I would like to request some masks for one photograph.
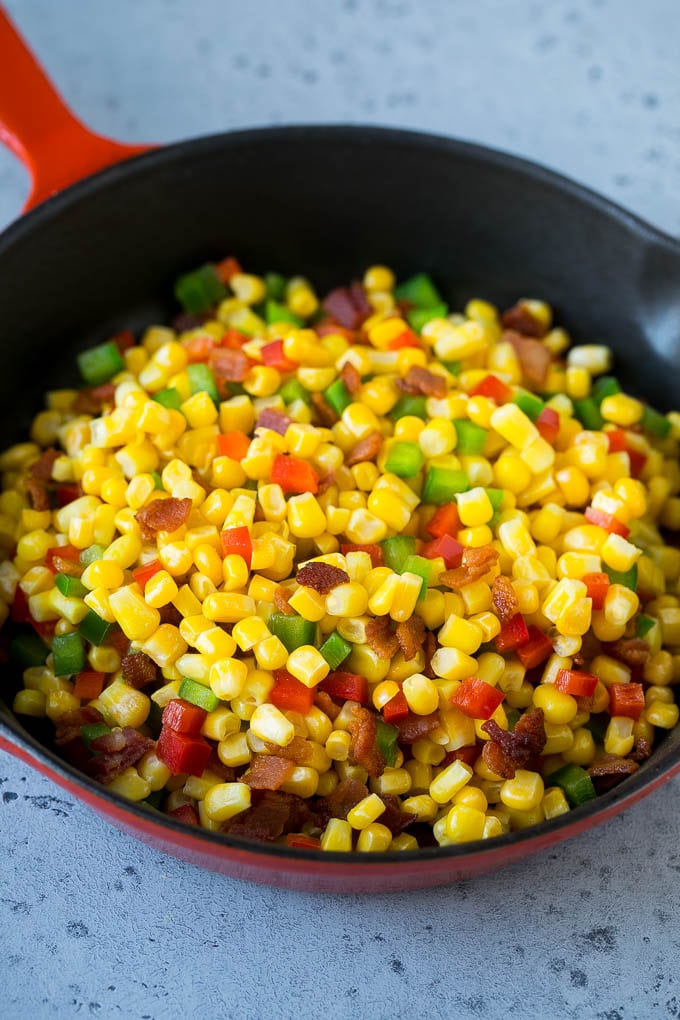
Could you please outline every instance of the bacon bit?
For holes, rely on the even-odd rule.
[[[641,638],[620,639],[613,643],[603,645],[603,649],[605,653],[632,668],[644,666],[650,654],[650,648],[648,642]]]
[[[541,753],[546,741],[543,713],[542,709],[534,709],[521,716],[512,732],[502,730],[492,718],[488,720],[480,726],[492,738],[484,744],[482,756],[487,767],[496,774],[506,779],[513,778],[516,770],[524,767],[533,758]]]
[[[295,767],[293,762],[277,755],[255,754],[248,769],[239,779],[253,789],[264,790],[278,790],[290,777]]]
[[[318,392],[314,392],[311,396],[311,400],[314,407],[322,424],[327,427],[331,427],[339,421],[339,417],[333,408],[328,403],[322,393]]]
[[[113,403],[115,392],[115,385],[112,383],[106,383],[96,387],[84,387],[80,390],[71,407],[72,411],[78,414],[85,414],[100,415],[104,405]]]
[[[293,593],[290,589],[280,585],[275,590],[273,596],[273,603],[277,611],[287,615],[296,615],[295,610],[289,606],[289,601]]]
[[[356,367],[349,361],[345,361],[339,374],[339,378],[344,384],[350,395],[355,396],[360,390],[362,385],[361,376]]]
[[[320,478],[318,484],[318,494],[320,495],[324,493],[331,485],[335,484],[335,471],[329,471]]]
[[[397,381],[397,386],[403,391],[410,394],[421,394],[427,396],[445,397],[447,392],[446,380],[441,376],[431,372],[423,367],[414,365],[410,367],[405,377]]]
[[[29,468],[29,473],[32,478],[46,482],[52,480],[52,472],[54,463],[61,454],[56,448],[47,448],[41,455]]]
[[[425,664],[422,671],[425,676],[431,679],[436,679],[436,674],[432,667],[432,659],[437,649],[437,639],[433,632],[428,630],[425,635],[423,650],[425,658]]]
[[[340,713],[341,709],[333,700],[327,692],[318,690],[318,687],[315,692],[314,703],[317,707],[327,715],[331,721],[334,721]]]
[[[414,658],[422,646],[425,639],[426,629],[422,618],[413,614],[410,618],[397,624],[396,631],[396,637],[404,657],[407,662]]]
[[[330,564],[322,562],[310,562],[300,569],[296,576],[297,583],[303,586],[311,588],[320,594],[326,595],[338,585],[349,582],[349,575],[343,570]]]
[[[365,292],[361,284],[354,283],[349,287],[340,287],[333,290],[323,299],[322,306],[327,315],[347,329],[356,330],[367,317],[373,312],[366,298]]]
[[[385,760],[376,743],[377,729],[377,722],[376,717],[371,711],[353,702],[350,712],[352,718],[348,725],[351,736],[350,757],[353,762],[363,767],[371,777],[379,777],[384,771],[386,764]]]
[[[163,624],[169,624],[177,627],[183,618],[181,614],[172,603],[168,603],[159,609],[160,617],[160,622]]]
[[[226,382],[243,382],[250,370],[251,361],[242,350],[234,350],[229,348],[219,347],[211,350],[209,357],[209,363],[214,375],[219,390],[224,391]]]
[[[598,793],[602,793],[616,785],[622,780],[636,771],[639,767],[638,762],[629,758],[624,758],[611,754],[606,754],[594,763],[586,770],[593,781]]]
[[[125,727],[121,729],[114,729],[109,733],[92,740],[90,744],[91,750],[97,753],[86,765],[85,770],[96,779],[105,784],[110,783],[155,746],[154,741],[131,727]]]
[[[224,824],[221,831],[237,836],[264,841],[274,840],[286,832],[296,832],[301,830],[304,824],[313,818],[308,805],[301,797],[278,790],[274,791],[264,790],[254,794],[252,807]]]
[[[547,331],[545,325],[536,318],[530,311],[524,303],[520,301],[503,313],[501,317],[501,321],[504,329],[511,331],[516,331],[523,336],[540,338],[544,336]]]
[[[330,335],[338,335],[342,336],[351,344],[357,342],[356,331],[347,328],[328,318],[324,318],[315,325],[315,330],[318,336],[322,337]]]
[[[400,646],[397,636],[392,630],[389,617],[383,616],[371,620],[366,624],[365,631],[366,642],[380,659],[391,659],[396,653]]]
[[[381,449],[383,444],[383,436],[379,431],[374,430],[355,444],[349,452],[345,459],[345,464],[349,466],[366,461],[372,460],[377,456]]]
[[[29,497],[33,510],[42,511],[50,510],[51,504],[49,493],[44,482],[32,477],[28,477],[24,479],[23,486]]]
[[[54,741],[57,746],[64,746],[81,737],[81,727],[90,724],[103,722],[103,716],[95,707],[85,706],[62,714],[56,722],[56,730]]]
[[[321,809],[322,813],[334,818],[346,819],[348,812],[369,794],[368,788],[362,783],[355,779],[347,779],[341,781],[335,789],[327,796]]]
[[[156,663],[144,652],[126,654],[122,659],[121,666],[124,679],[128,684],[136,689],[140,689],[156,681],[158,674]]]
[[[263,427],[271,430],[281,435],[285,434],[292,420],[288,415],[274,408],[265,408],[259,415],[257,421],[257,427]]]
[[[648,759],[652,752],[652,742],[641,735],[637,737],[633,750],[629,756],[630,759],[636,762],[642,762]]]
[[[435,712],[424,716],[420,716],[410,712],[408,717],[400,721],[395,724],[399,730],[399,743],[411,744],[416,740],[426,736],[439,726],[439,713]]]
[[[516,615],[519,611],[519,603],[513,586],[509,578],[503,575],[498,575],[494,580],[492,586],[492,598],[494,606],[501,623],[506,623]]]
[[[476,548],[467,547],[463,554],[462,563],[460,567],[442,572],[439,579],[439,583],[447,587],[456,588],[461,588],[483,577],[495,564],[499,560],[499,555],[496,549],[489,545]]]
[[[401,810],[401,803],[398,796],[391,794],[384,794],[380,797],[385,805],[385,809],[380,818],[380,823],[386,826],[391,832],[393,836],[397,836],[409,826],[417,821],[417,815],[406,813]]]
[[[190,515],[192,508],[192,500],[188,498],[179,499],[172,497],[165,499],[155,499],[135,514],[135,518],[140,525],[143,539],[147,541],[155,541],[157,531],[173,532],[186,522]]]
[[[272,742],[265,742],[267,748],[273,756],[292,762],[297,765],[307,765],[314,755],[314,750],[309,741],[299,736],[295,736],[289,745],[283,746],[278,745]]]
[[[211,319],[213,315],[211,311],[199,313],[181,313],[172,320],[171,325],[176,332],[181,333],[200,326]]]
[[[512,330],[507,330],[502,336],[502,340],[511,344],[516,352],[524,375],[531,384],[539,388],[544,384],[548,370],[552,360],[552,356],[549,350],[542,341],[535,339],[530,339]]]

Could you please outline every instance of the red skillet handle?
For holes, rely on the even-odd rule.
[[[24,210],[29,209],[63,188],[96,171],[148,150],[150,146],[124,145],[102,137],[90,131],[68,109],[4,10],[0,5],[0,53],[3,57],[0,72],[0,138],[24,163],[32,178],[32,189]]]

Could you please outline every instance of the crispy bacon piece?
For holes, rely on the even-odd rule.
[[[286,793],[280,790],[274,791],[265,790],[254,793],[252,807],[224,824],[221,830],[232,835],[265,841],[275,840],[285,832],[299,832],[305,823],[313,819],[309,807],[303,799],[295,795]]]
[[[603,645],[603,649],[606,654],[622,662],[626,665],[632,668],[643,667],[649,656],[650,652],[649,644],[644,639],[636,637],[637,638],[622,638],[610,644]]]
[[[135,517],[140,525],[143,539],[147,541],[155,540],[157,531],[174,532],[188,519],[192,509],[192,501],[188,498],[179,499],[171,497],[166,499],[158,499],[154,500],[137,512]]]
[[[426,736],[439,725],[439,714],[437,712],[422,716],[411,713],[404,719],[395,723],[399,731],[399,743],[411,744],[416,740]]]
[[[377,745],[376,739],[377,733],[377,721],[373,712],[354,702],[351,709],[351,720],[348,727],[351,736],[350,757],[353,762],[363,767],[371,777],[379,777],[384,771],[386,763]]]
[[[318,487],[318,495],[323,494],[331,485],[335,484],[335,471],[329,471],[319,478]]]
[[[417,821],[417,815],[406,813],[401,810],[401,803],[398,797],[393,794],[384,794],[380,797],[385,805],[385,810],[380,817],[380,823],[386,826],[391,831],[393,836],[397,836],[410,825]]]
[[[425,639],[426,629],[422,618],[414,614],[407,620],[398,623],[396,629],[396,637],[406,662],[412,660],[422,646]]]
[[[398,650],[400,646],[397,636],[392,630],[389,617],[383,616],[371,620],[366,625],[365,630],[366,642],[380,659],[390,659]]]
[[[280,585],[274,590],[273,601],[276,610],[286,615],[296,615],[294,610],[289,606],[289,601],[293,593],[291,590]]]
[[[103,716],[95,707],[84,706],[62,714],[57,721],[54,742],[57,746],[64,746],[81,737],[81,726],[90,724],[103,722]]]
[[[327,427],[331,427],[339,421],[339,417],[335,411],[320,392],[316,392],[311,395],[312,404],[316,411],[322,425]]]
[[[454,569],[444,571],[440,576],[439,580],[442,585],[453,588],[460,588],[473,582],[484,576],[495,565],[499,557],[498,551],[491,546],[483,546],[478,548],[467,547],[463,553],[461,566]]]
[[[261,754],[255,754],[248,769],[239,779],[253,789],[264,790],[278,790],[283,783],[290,777],[295,767],[294,762],[273,754],[269,755]]]
[[[307,564],[299,570],[296,576],[297,583],[313,589],[320,594],[325,595],[338,585],[349,582],[349,576],[344,570],[327,563],[314,561]]]
[[[55,460],[61,455],[59,450],[55,448],[47,448],[41,455],[29,468],[29,472],[30,476],[41,481],[47,482],[52,480],[52,472]]]
[[[341,781],[338,785],[324,800],[320,806],[322,817],[327,816],[326,820],[331,817],[346,819],[347,813],[369,794],[368,788],[362,783],[355,779],[347,779]]]
[[[123,727],[112,731],[91,741],[90,748],[97,754],[86,764],[85,769],[91,776],[104,784],[110,783],[155,746],[153,740],[145,736],[132,727]]]
[[[431,631],[427,630],[424,638],[423,648],[425,659],[425,664],[422,671],[425,676],[431,679],[435,679],[436,675],[432,667],[432,659],[437,649],[437,640],[435,634]]]
[[[492,598],[494,606],[501,623],[505,623],[514,617],[519,611],[519,603],[515,591],[509,578],[503,575],[498,575],[494,580],[492,586]]]
[[[383,436],[379,431],[374,430],[355,444],[345,458],[345,464],[349,466],[366,461],[373,460],[381,450],[383,443]]]
[[[331,722],[335,720],[342,709],[336,704],[328,693],[323,691],[315,690],[314,704],[330,718]]]
[[[421,394],[427,396],[445,397],[447,392],[446,380],[441,376],[431,372],[421,366],[414,365],[410,367],[405,377],[397,381],[397,386],[403,391],[410,394]]]
[[[78,414],[88,414],[96,416],[100,415],[105,404],[113,404],[116,386],[112,383],[105,383],[96,387],[83,387],[79,392],[72,406],[71,410]]]
[[[356,330],[367,317],[373,312],[367,300],[365,292],[361,284],[355,282],[349,287],[339,287],[330,292],[322,302],[322,307],[328,316],[347,329]]]
[[[484,744],[482,754],[484,761],[489,769],[503,778],[508,779],[514,777],[516,770],[522,768],[543,751],[546,740],[543,713],[542,709],[533,709],[521,716],[512,732],[502,730],[492,718],[488,720],[480,727],[492,738]]]
[[[291,742],[285,746],[281,746],[269,741],[265,742],[267,747],[271,754],[292,762],[297,765],[307,765],[314,755],[314,751],[312,746],[309,741],[299,736],[295,736]]]
[[[502,337],[503,341],[510,343],[516,351],[524,376],[533,386],[540,387],[544,384],[549,367],[552,360],[552,356],[549,350],[542,341],[528,338],[513,330],[507,330]]]
[[[648,759],[652,752],[652,743],[643,736],[639,735],[636,739],[633,750],[628,757],[635,762],[642,762]]]
[[[195,328],[202,325],[214,317],[212,311],[207,311],[200,313],[191,313],[185,312],[181,313],[174,318],[171,323],[172,327],[176,332],[181,333]]]
[[[345,361],[339,374],[339,378],[344,384],[350,395],[355,396],[360,391],[362,383],[360,374],[357,368],[349,361]]]
[[[209,362],[215,378],[218,389],[222,393],[225,388],[225,384],[231,382],[243,382],[250,370],[251,361],[243,351],[220,347],[210,350]]]
[[[29,477],[24,479],[24,487],[30,499],[32,508],[38,511],[45,511],[51,509],[51,502],[46,483],[35,478]]]
[[[257,427],[263,427],[284,435],[292,421],[290,417],[284,413],[274,408],[266,408],[260,412],[257,421]]]
[[[606,754],[596,761],[586,770],[591,778],[598,793],[602,793],[616,785],[623,779],[632,774],[639,768],[638,762],[629,758],[624,758],[611,754]]]
[[[158,676],[157,664],[143,652],[126,654],[122,659],[121,664],[124,679],[132,687],[140,689],[156,681]]]
[[[502,313],[501,320],[504,329],[511,331],[515,331],[523,336],[540,338],[544,336],[547,331],[545,325],[532,315],[530,311],[523,302],[519,302]]]

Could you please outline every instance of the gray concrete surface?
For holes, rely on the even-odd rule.
[[[677,962],[680,945],[680,778],[611,822],[531,861],[478,880],[428,892],[372,897],[296,894],[229,881],[156,853],[119,833],[53,785],[6,755],[0,754],[0,965],[4,1016],[13,1020],[48,1017],[211,1018],[348,1017],[593,1018],[599,1020],[680,1017]],[[262,0],[245,4],[227,0],[117,0],[10,0],[7,6],[71,104],[90,125],[121,140],[164,141],[235,127],[292,122],[368,122],[438,131],[503,148],[556,168],[620,202],[670,233],[680,234],[680,68],[677,58],[680,11],[677,0],[448,1],[444,0]],[[27,190],[26,177],[12,157],[0,151],[0,226],[17,215]]]

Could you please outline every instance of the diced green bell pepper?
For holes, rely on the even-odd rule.
[[[520,388],[518,388],[512,400],[534,423],[545,407],[545,402],[534,394]]]
[[[423,328],[429,321],[439,318],[445,318],[448,313],[448,305],[445,303],[440,303],[433,306],[421,308],[417,307],[408,312],[407,317],[409,324],[416,332],[421,333]]]
[[[311,394],[296,378],[292,377],[283,383],[279,390],[280,395],[286,404],[289,404],[296,400],[301,400],[307,404],[311,404]]]
[[[94,610],[89,610],[87,614],[78,626],[78,632],[87,641],[96,646],[101,646],[115,625],[102,619]]]
[[[612,584],[619,584],[629,588],[634,591],[637,591],[638,569],[636,562],[629,570],[622,572],[616,571],[611,568],[604,562],[603,569],[608,575]]]
[[[394,767],[397,758],[399,731],[395,726],[388,724],[378,717],[377,722],[376,744],[384,759],[388,767]]]
[[[569,763],[547,777],[546,786],[557,786],[562,789],[570,805],[574,807],[593,799],[597,796],[592,780],[586,771],[578,765]]]
[[[118,373],[125,369],[125,363],[118,347],[112,340],[82,351],[77,357],[77,361],[80,373],[85,382],[91,386],[98,386],[106,382]]]
[[[352,403],[353,399],[342,379],[337,379],[322,392],[327,402],[336,413],[340,417],[345,409]]]
[[[39,666],[45,663],[50,650],[38,634],[31,630],[16,635],[10,643],[10,655],[12,660],[16,661],[25,668]]]
[[[181,276],[177,279],[174,289],[175,296],[187,313],[198,314],[207,311],[223,299],[227,293],[227,289],[219,278],[214,266],[210,264],[206,264],[197,269]]]
[[[300,317],[291,312],[284,303],[268,298],[265,307],[265,317],[267,324],[271,324],[281,322],[290,323],[298,327],[302,327],[303,321]]]
[[[315,623],[309,621],[298,615],[289,615],[275,612],[270,615],[268,625],[272,634],[279,638],[289,653],[302,645],[315,645],[316,627]]]
[[[418,597],[419,602],[425,597],[428,583],[432,573],[433,565],[432,560],[416,555],[409,555],[405,561],[402,568],[402,573],[408,572],[421,577],[422,581],[421,588]]]
[[[54,662],[54,676],[70,676],[84,670],[86,662],[85,646],[81,634],[76,631],[62,635],[55,635],[52,641],[52,650]]]
[[[193,394],[204,391],[217,403],[220,399],[218,390],[214,375],[210,368],[206,365],[201,363],[187,365],[186,370],[189,380],[191,392]]]
[[[443,303],[441,296],[430,276],[425,273],[419,273],[399,284],[395,289],[394,294],[397,300],[407,301],[419,308],[428,309]]]
[[[599,408],[604,398],[615,395],[621,391],[621,387],[617,379],[612,376],[601,376],[594,381],[591,391],[590,396]]]
[[[389,416],[395,421],[407,416],[414,416],[424,420],[427,418],[426,399],[424,396],[405,394],[396,403],[389,413]]]
[[[604,421],[598,405],[592,397],[573,401],[574,412],[575,416],[582,424],[586,430],[598,431],[602,428]]]
[[[433,505],[440,505],[451,502],[457,493],[467,491],[469,487],[469,481],[465,472],[461,470],[433,466],[428,469],[423,489],[422,498],[423,503]]]
[[[219,699],[208,686],[189,678],[184,678],[181,683],[178,692],[179,697],[203,709],[208,712],[214,711],[219,705]]]
[[[456,453],[464,455],[476,455],[482,452],[488,435],[488,431],[475,423],[466,419],[455,419],[452,421],[457,433]]]
[[[402,572],[404,563],[408,557],[415,554],[416,544],[415,536],[397,535],[392,537],[384,539],[379,543],[382,550],[384,564],[392,570],[398,573]]]
[[[385,464],[385,470],[403,478],[411,478],[415,476],[425,463],[425,457],[418,443],[398,441],[391,446]]]
[[[336,670],[347,657],[350,653],[352,649],[352,645],[348,642],[335,630],[328,637],[319,650],[322,655],[332,670]]]
[[[267,292],[267,297],[275,302],[281,301],[285,298],[285,294],[287,282],[285,277],[282,274],[274,272],[265,273],[264,279]]]
[[[178,390],[174,387],[168,387],[153,394],[152,399],[168,409],[180,410],[182,399]]]
[[[83,741],[89,749],[92,741],[111,732],[111,729],[104,723],[92,723],[81,726],[80,730]]]
[[[88,590],[79,578],[65,573],[57,573],[54,578],[54,583],[60,593],[66,597],[77,598],[82,598],[87,594]]]
[[[79,559],[80,559],[80,563],[86,566],[98,560],[102,559],[105,551],[105,547],[98,544],[94,544],[81,551]]]
[[[657,438],[666,438],[671,430],[671,423],[666,416],[645,405],[641,423],[644,430],[651,435]]]

